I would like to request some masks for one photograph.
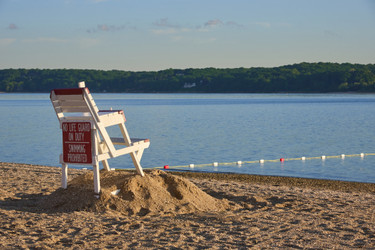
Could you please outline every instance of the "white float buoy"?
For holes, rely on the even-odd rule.
[[[345,154],[341,154],[341,158],[344,159],[345,159]]]
[[[215,167],[217,167],[218,166],[218,162],[214,162],[213,165]]]
[[[366,154],[362,153],[360,154],[361,158],[364,158],[365,155]]]
[[[301,160],[304,161],[306,160],[306,157],[303,156],[302,158],[301,156]]]
[[[323,154],[321,157],[322,160],[325,160],[326,158],[325,154],[324,156]]]
[[[264,163],[264,159],[260,159],[259,161],[260,163]]]
[[[190,164],[189,166],[190,168],[194,168],[194,164]]]
[[[242,161],[237,161],[237,165],[242,165]]]

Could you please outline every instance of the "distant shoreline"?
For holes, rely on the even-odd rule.
[[[55,88],[75,88],[80,81],[86,81],[86,85],[92,92],[141,93],[321,93],[344,92],[375,92],[375,64],[331,63],[303,63],[267,68],[262,67],[242,68],[225,68],[169,69],[157,71],[142,71],[138,72],[118,70],[58,69],[0,69],[0,91],[15,92],[47,92]]]

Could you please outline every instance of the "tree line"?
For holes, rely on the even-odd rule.
[[[148,71],[140,72],[112,70],[52,69],[0,69],[0,92],[47,92],[57,88],[70,88],[77,87],[78,82],[85,81],[91,92],[108,92],[153,93],[157,92],[194,93],[260,93],[301,92],[314,93],[337,92],[375,92],[375,64],[325,63],[301,63],[285,66],[269,68],[260,67],[248,68],[236,68],[220,69],[216,68],[188,69],[169,69],[158,71]]]

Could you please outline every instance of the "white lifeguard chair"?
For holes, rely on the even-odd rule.
[[[138,174],[144,175],[140,162],[144,150],[150,146],[150,140],[146,139],[130,138],[127,130],[125,126],[125,118],[123,110],[99,110],[95,103],[93,98],[84,82],[79,82],[79,88],[61,89],[55,89],[51,91],[50,98],[59,121],[63,134],[63,154],[60,155],[60,162],[62,165],[62,187],[67,189],[68,171],[68,164],[83,165],[92,165],[94,173],[94,193],[100,194],[100,186],[99,161],[107,171],[111,171],[107,159],[114,158],[129,153],[131,157]],[[123,136],[115,138],[108,135],[107,127],[118,125]],[[122,147],[116,149],[115,145],[121,145]]]

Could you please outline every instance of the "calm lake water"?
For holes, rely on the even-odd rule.
[[[141,163],[144,168],[186,165],[185,170],[192,170],[187,165],[218,162],[219,166],[195,167],[194,171],[236,172],[249,174],[272,175],[370,182],[375,183],[375,156],[328,159],[324,161],[320,159],[301,161],[272,162],[237,165],[219,165],[224,162],[269,160],[282,158],[313,157],[325,155],[329,156],[345,154],[375,153],[375,95],[339,94],[97,94],[92,94],[100,109],[124,109],[127,120],[126,125],[131,137],[149,138],[151,142],[150,148],[145,150]],[[62,151],[61,131],[56,116],[49,99],[49,94],[0,94],[0,161],[59,166],[59,155]],[[111,167],[120,168],[133,168],[130,156],[123,156],[109,161]]]

